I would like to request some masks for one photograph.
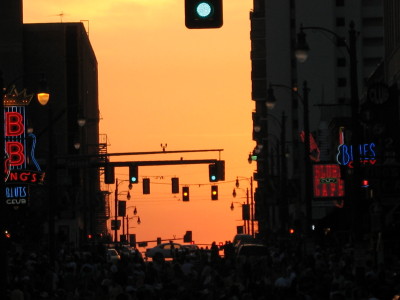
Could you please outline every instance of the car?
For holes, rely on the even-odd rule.
[[[240,244],[238,248],[237,253],[237,257],[245,256],[246,257],[250,257],[254,256],[255,257],[259,257],[268,256],[269,254],[269,249],[266,245],[260,244]]]
[[[106,256],[107,262],[116,263],[121,259],[121,258],[117,250],[113,248],[110,248],[106,250]]]
[[[193,244],[185,244],[181,245],[182,247],[182,251],[186,251],[187,250],[189,252],[195,252],[200,249],[197,245]]]
[[[162,243],[152,248],[147,248],[145,254],[146,258],[151,258],[154,260],[162,260],[166,258],[172,258],[174,257],[176,252],[181,251],[183,249],[181,244],[172,242],[168,242],[170,243]]]
[[[233,242],[232,242],[235,247],[237,247],[241,244],[248,243],[253,243],[255,242],[255,238],[252,235],[248,234],[236,234],[234,237]]]

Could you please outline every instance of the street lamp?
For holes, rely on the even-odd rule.
[[[118,218],[118,197],[119,195],[118,188],[121,183],[129,181],[130,180],[122,180],[119,182],[118,183],[118,178],[116,178],[116,181],[115,186],[116,184],[115,193],[114,201],[115,203],[114,208],[115,212],[114,221],[114,242],[117,243],[118,239],[118,228],[117,224]],[[130,189],[132,189],[132,185],[130,183],[128,187]],[[130,194],[129,195],[130,197]]]
[[[240,188],[240,180],[245,180],[249,181],[250,185],[250,192],[248,188],[246,188],[246,204],[250,209],[250,217],[248,221],[248,233],[254,236],[254,200],[253,181],[253,177],[248,178],[246,177],[239,177],[238,175],[235,184],[236,187],[233,191],[232,195],[235,199],[236,195],[236,189],[237,188]],[[233,205],[233,202],[231,205],[231,210],[234,210],[232,209]],[[251,223],[251,229],[250,231],[250,227],[249,220]]]
[[[244,203],[239,202],[235,201],[232,201],[230,206],[230,210],[233,211],[235,207],[234,204],[238,204],[241,205],[242,209],[242,217],[244,232],[246,234],[248,234],[250,229],[248,223],[246,226],[246,221],[247,221],[244,215],[244,209],[246,206],[246,204]],[[235,191],[234,189],[234,193],[236,193]],[[236,197],[235,195],[234,197]],[[248,208],[248,205],[247,206]]]
[[[305,196],[306,224],[306,234],[310,234],[313,219],[312,214],[312,167],[310,157],[311,150],[310,147],[310,140],[309,117],[309,98],[308,100],[309,89],[306,81],[303,82],[303,95],[302,97],[296,88],[290,87],[285,85],[277,84],[270,84],[269,89],[268,97],[266,101],[266,107],[275,107],[271,104],[276,104],[276,99],[273,92],[273,87],[284,88],[289,90],[302,102],[303,106],[304,137],[304,146],[305,180]]]
[[[303,62],[306,61],[310,49],[306,40],[305,30],[315,30],[324,32],[329,34],[335,38],[337,46],[345,48],[348,54],[350,63],[349,67],[351,103],[352,134],[351,139],[353,151],[353,183],[349,186],[352,191],[351,212],[352,210],[352,226],[354,238],[359,238],[358,230],[361,223],[357,212],[361,201],[362,194],[361,187],[360,153],[359,153],[358,148],[362,139],[362,133],[359,122],[359,92],[358,85],[357,62],[357,58],[356,41],[357,33],[355,29],[355,24],[351,20],[349,30],[349,43],[347,44],[344,38],[332,31],[326,28],[313,26],[309,26],[305,27],[301,26],[298,35],[296,50],[295,54],[299,62]]]

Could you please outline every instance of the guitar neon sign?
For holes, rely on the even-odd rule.
[[[364,165],[374,165],[376,162],[376,157],[375,148],[376,146],[373,142],[368,144],[363,144],[359,145],[358,149],[360,158],[360,163]],[[338,147],[337,162],[341,165],[346,165],[351,168],[353,168],[354,150],[352,145],[347,145],[343,144]]]

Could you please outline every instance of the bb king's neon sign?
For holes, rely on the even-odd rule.
[[[36,137],[31,133],[26,135],[25,119],[26,121],[25,109],[32,99],[33,95],[27,95],[25,90],[19,94],[14,87],[11,93],[5,95],[4,100],[5,148],[5,163],[4,167],[6,187],[6,203],[11,205],[22,204],[27,204],[29,197],[29,189],[27,184],[42,184],[44,179],[44,174],[41,169],[35,158]],[[32,164],[27,165],[27,156]]]

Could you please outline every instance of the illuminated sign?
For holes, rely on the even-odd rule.
[[[345,192],[344,189],[344,182],[341,178],[340,173],[340,169],[339,165],[335,164],[313,164],[313,189],[315,198],[333,198],[344,197]]]
[[[28,204],[29,196],[29,189],[27,185],[21,186],[7,185],[5,189],[6,195],[6,204],[15,206],[16,205],[24,205]]]
[[[366,164],[374,165],[376,162],[376,157],[375,148],[376,146],[373,142],[368,144],[363,144],[359,145],[358,149],[358,153],[360,158],[360,164],[368,165]],[[353,168],[354,150],[352,145],[341,144],[338,148],[337,161],[340,165],[346,165],[351,168]]]
[[[26,132],[25,119],[26,121],[26,107],[32,99],[33,95],[27,95],[25,89],[20,93],[14,88],[4,96],[4,118],[5,126],[4,130],[5,138],[5,163],[4,167],[6,187],[5,194],[6,204],[14,206],[25,205],[29,202],[29,188],[28,184],[42,184],[44,180],[44,174],[41,169],[35,158],[36,137],[32,133],[28,134]]]

